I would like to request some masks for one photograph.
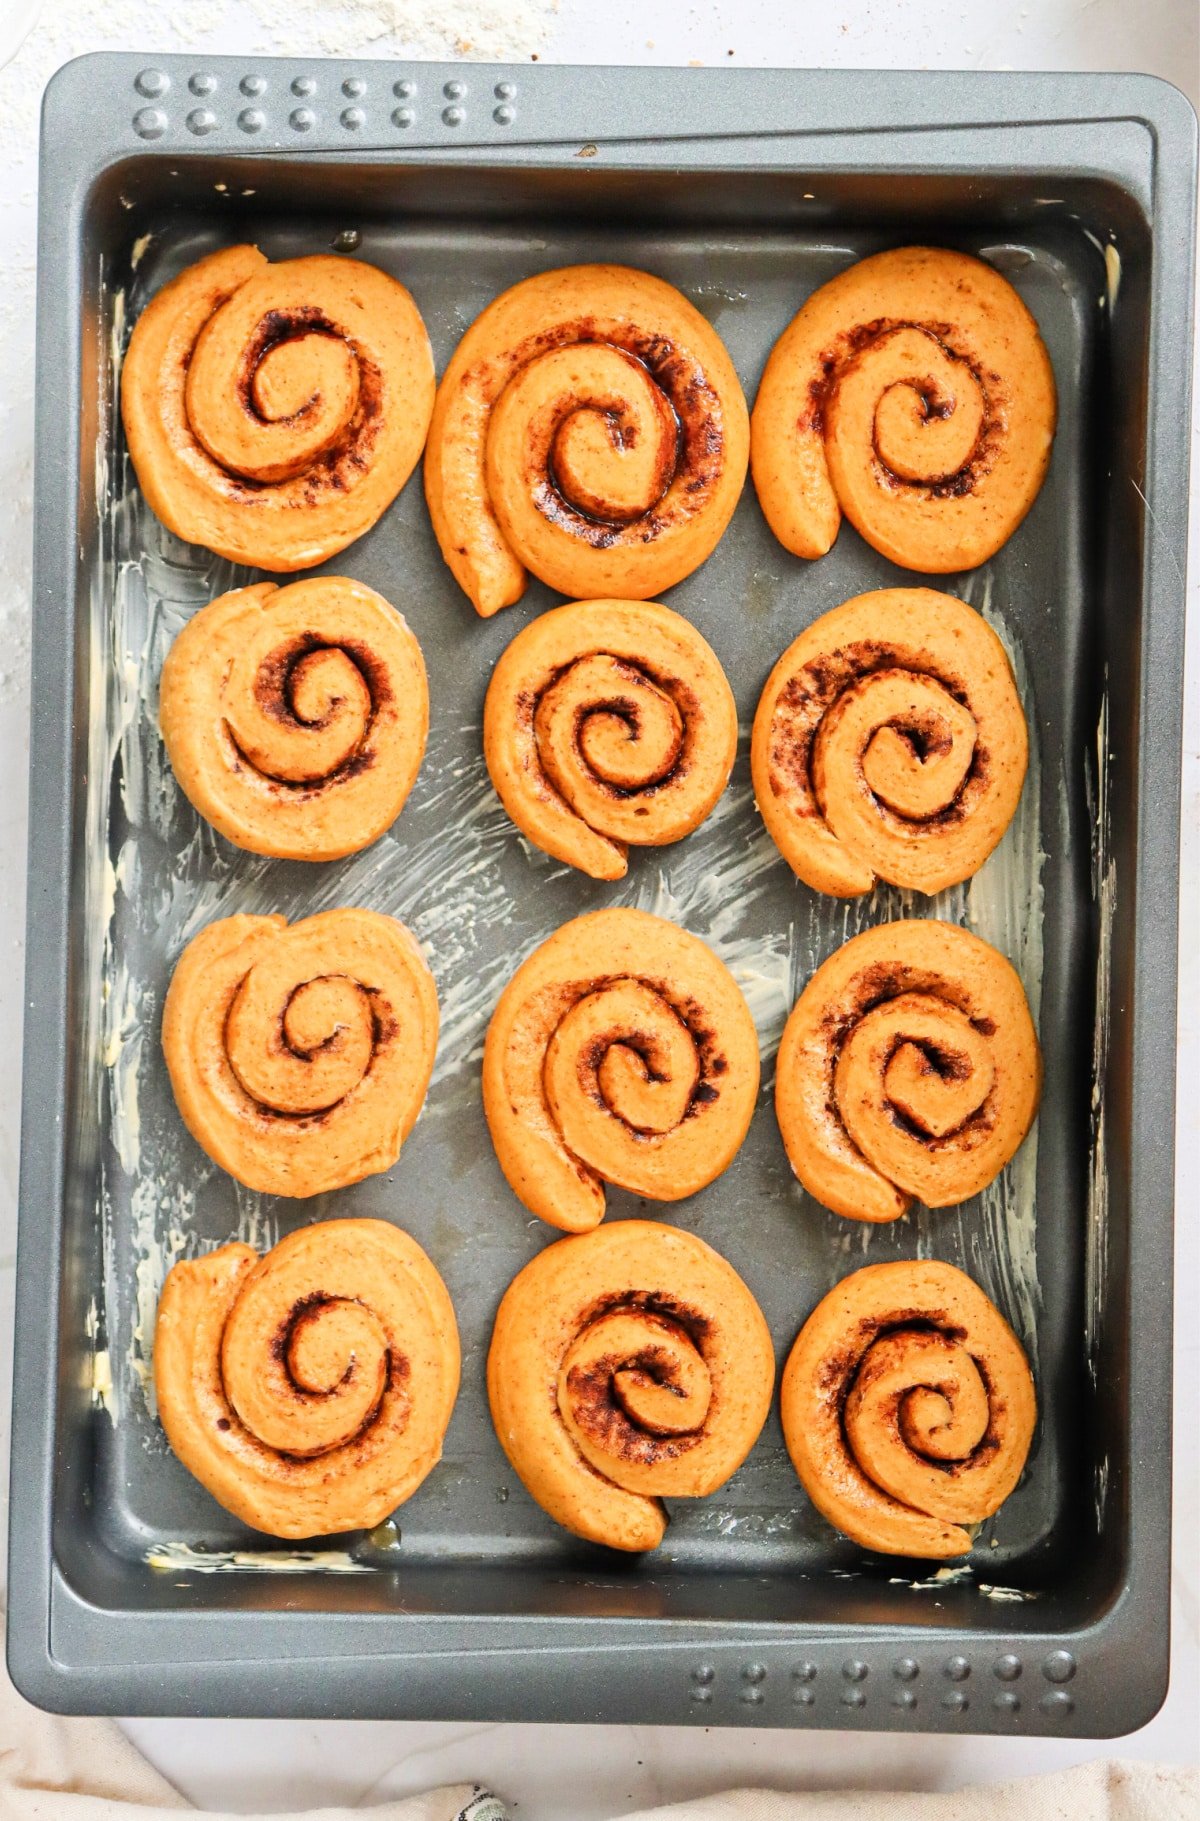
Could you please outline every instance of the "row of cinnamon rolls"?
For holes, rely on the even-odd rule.
[[[768,830],[795,873],[813,889],[841,897],[869,892],[879,879],[931,895],[977,872],[1006,830],[1020,798],[1029,748],[1023,709],[1005,649],[982,617],[965,602],[927,589],[887,589],[861,595],[818,617],[782,654],[766,682],[754,720],[750,765],[756,797]],[[161,674],[160,723],[176,778],[196,809],[235,845],[270,856],[326,862],[370,845],[396,820],[416,780],[429,730],[428,689],[420,646],[401,615],[372,590],[340,577],[316,577],[280,588],[264,582],[221,596],[193,616],[176,638]],[[539,849],[599,880],[624,876],[629,847],[668,845],[693,831],[715,807],[731,777],[738,741],[737,705],[717,655],[692,623],[660,604],[613,599],[570,603],[540,615],[515,636],[494,668],[485,699],[482,743],[492,782],[514,823]]]
[[[570,598],[650,599],[689,575],[712,553],[734,513],[750,465],[764,515],[787,550],[814,559],[832,547],[843,515],[892,562],[929,575],[972,569],[996,553],[1024,518],[1046,475],[1057,415],[1053,372],[1033,318],[1009,283],[984,261],[943,249],[905,247],[863,259],[815,291],[780,337],[767,363],[751,419],[731,358],[713,327],[679,291],[654,275],[615,265],[587,265],[539,273],[498,296],[465,332],[438,386],[426,327],[414,299],[399,281],[363,262],[323,255],[271,264],[253,245],[213,253],[163,287],[138,318],[123,367],[121,400],[129,450],[147,500],[170,530],[225,557],[279,574],[317,566],[368,532],[400,492],[424,451],[427,506],[447,565],[482,616],[519,600],[529,572]]]
[[[297,1230],[261,1257],[242,1243],[173,1266],[159,1304],[153,1358],[159,1410],[174,1451],[223,1507],[257,1529],[286,1538],[307,1538],[377,1525],[413,1494],[437,1465],[459,1387],[460,1347],[452,1302],[434,1265],[408,1233],[379,1219],[340,1219]],[[556,1522],[581,1539],[633,1553],[656,1548],[667,1527],[663,1500],[703,1498],[720,1488],[751,1454],[772,1405],[776,1367],[769,1329],[754,1295],[729,1262],[698,1236],[655,1222],[631,1220],[562,1240],[539,1253],[511,1283],[498,1308],[486,1368],[495,1433],[523,1485]],[[950,1264],[919,1261],[867,1266],[838,1282],[806,1319],[785,1363],[779,1404],[784,1437],[799,1478],[819,1512],[855,1542],[882,1553],[940,1559],[967,1553],[975,1527],[996,1511],[1020,1480],[1033,1434],[1037,1403],[1027,1361],[1009,1325],[972,1279]]]
[[[586,1232],[604,1220],[606,1184],[657,1202],[677,1202],[709,1186],[736,1157],[753,1119],[761,1079],[757,1030],[735,977],[705,941],[664,918],[629,907],[589,912],[560,926],[515,969],[490,1018],[483,1054],[482,1100],[497,1158],[512,1190],[529,1211],[563,1232]],[[163,1049],[176,1101],[191,1134],[216,1163],[251,1190],[300,1199],[331,1192],[392,1168],[422,1108],[432,1075],[439,1024],[436,982],[414,937],[397,919],[369,909],[333,909],[289,925],[281,915],[236,915],[215,921],[191,940],[176,965],[163,1010]],[[847,941],[818,967],[792,1007],[776,1060],[775,1109],[792,1171],[817,1201],[843,1217],[876,1224],[898,1220],[915,1201],[934,1208],[962,1203],[988,1185],[1021,1146],[1038,1111],[1041,1051],[1018,974],[998,951],[961,926],[927,918],[880,924]]]

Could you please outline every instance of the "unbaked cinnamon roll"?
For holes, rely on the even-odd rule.
[[[973,1542],[968,1528],[993,1514],[1014,1489],[1025,1466],[1036,1419],[1035,1391],[1025,1355],[1009,1325],[981,1289],[959,1269],[936,1261],[903,1261],[865,1267],[835,1286],[808,1317],[789,1356],[781,1383],[781,1415],[788,1451],[808,1495],[827,1520],[861,1546],[887,1554],[939,1559],[967,1553]]]
[[[766,519],[786,549],[814,559],[830,550],[844,513],[867,542],[901,567],[933,574],[981,565],[1007,541],[1028,512],[1047,472],[1056,421],[1056,392],[1051,363],[1032,316],[1007,280],[979,259],[942,249],[909,246],[864,259],[815,291],[780,338],[768,361],[754,408],[751,445],[753,479]]]
[[[663,846],[691,832],[712,811],[728,780],[737,746],[737,706],[716,654],[690,623],[660,604],[614,601],[583,601],[546,612],[517,634],[495,666],[484,705],[484,750],[491,778],[509,815],[536,846],[596,878],[615,879],[625,875],[629,845]]]
[[[768,679],[755,716],[751,753],[755,797],[769,831],[794,872],[813,889],[842,897],[870,891],[878,878],[931,895],[975,873],[1002,837],[1017,807],[1026,771],[1028,743],[1024,713],[1006,653],[997,636],[974,609],[951,596],[924,589],[888,589],[860,595],[819,617],[785,650]]]
[[[641,1552],[658,1546],[667,1525],[661,1498],[708,1496],[725,1482],[750,1453],[769,1411],[775,1363],[769,1331],[752,1294],[727,1261],[694,1235],[656,1223],[631,1220],[559,1241],[539,1253],[513,1281],[500,1304],[488,1358],[489,1397],[495,1430],[515,1471],[538,1504],[573,1534],[616,1549]]]
[[[778,1052],[775,1095],[778,1120],[791,1167],[808,1192],[836,1214],[873,1223],[903,1216],[913,1199],[935,1208],[960,1203],[984,1188],[1017,1151],[1036,1116],[1041,1084],[1041,1053],[1021,982],[1008,961],[987,943],[959,926],[931,920],[910,920],[880,925],[848,941],[817,969],[792,1009]]]
[[[283,1196],[306,1197],[336,1189],[393,1166],[423,1104],[432,1071],[438,1031],[438,1004],[433,978],[411,933],[395,919],[369,910],[337,909],[288,925],[282,916],[236,915],[211,924],[190,942],[176,965],[164,1005],[162,1046],[177,1104],[189,1131],[211,1158],[249,1188]]]
[[[252,245],[220,250],[189,267],[154,296],[136,322],[122,368],[122,412],[131,459],[147,502],[171,532],[235,561],[282,573],[314,566],[343,549],[373,526],[405,484],[423,449],[434,397],[433,355],[421,316],[406,287],[372,265],[333,256],[308,257],[272,264]]]
[[[394,822],[416,780],[428,731],[428,690],[420,646],[401,615],[373,591],[345,578],[321,576],[288,585],[259,584],[223,595],[195,614],[175,639],[162,670],[159,723],[176,778],[196,810],[235,844],[258,854],[313,861],[330,861],[368,846]]]
[[[435,1267],[412,1237],[380,1220],[352,1219],[321,1223],[290,1234],[261,1258],[249,1245],[233,1244],[171,1268],[156,1315],[153,1364],[158,1411],[175,1454],[225,1509],[256,1529],[284,1538],[306,1538],[377,1525],[414,1492],[438,1461],[459,1384],[459,1342],[451,1300]]]
[[[445,560],[480,614],[487,616],[521,599],[528,570],[562,594],[577,598],[650,599],[692,572],[711,554],[731,517],[744,483],[749,441],[745,400],[728,354],[713,328],[674,287],[644,272],[613,265],[585,265],[546,272],[521,282],[494,300],[465,333],[439,384],[425,463],[425,487],[433,524]]]
[[[757,1034],[748,1007],[732,975],[703,941],[661,918],[634,909],[616,908],[590,913],[561,926],[525,960],[504,990],[488,1027],[483,1062],[484,1106],[498,1159],[512,1190],[532,1213],[569,1232],[595,1227],[605,1216],[605,1181],[655,1200],[674,1201],[697,1192],[725,1170],[740,1147],[752,1118],[759,1078]]]

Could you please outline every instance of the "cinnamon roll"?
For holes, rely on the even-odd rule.
[[[835,1286],[807,1319],[786,1362],[781,1385],[781,1417],[789,1454],[808,1495],[827,1520],[861,1546],[887,1554],[936,1559],[964,1554],[972,1548],[969,1527],[992,1515],[1014,1489],[1025,1466],[1036,1419],[1035,1390],[1025,1355],[1009,1325],[981,1289],[959,1269],[936,1261],[903,1261],[865,1267]]]
[[[136,322],[122,368],[121,403],[130,456],[147,503],[171,532],[230,559],[277,573],[320,564],[369,530],[404,486],[423,449],[434,397],[433,357],[421,315],[405,286],[371,265],[335,256],[316,256],[270,264],[255,246],[224,248],[189,267],[154,296]]]
[[[261,1258],[249,1245],[233,1244],[173,1267],[163,1288],[156,1321],[153,1362],[158,1412],[175,1454],[223,1507],[258,1530],[283,1538],[306,1538],[377,1525],[416,1490],[439,1460],[459,1383],[460,1353],[453,1307],[439,1273],[410,1236],[378,1219],[349,1219],[322,1223],[292,1233]]]
[[[768,1413],[775,1376],[770,1332],[751,1292],[726,1260],[694,1235],[655,1223],[631,1219],[548,1246],[520,1271],[500,1303],[488,1358],[488,1391],[496,1433],[514,1469],[533,1498],[564,1528],[585,1539],[630,1552],[655,1548],[667,1524],[660,1498],[707,1496],[724,1483],[750,1453]]]
[[[767,363],[753,412],[751,454],[754,482],[765,516],[780,542],[799,557],[818,558],[833,546],[843,512],[867,542],[899,566],[932,574],[974,568],[996,553],[1021,523],[1041,487],[1049,462],[1057,415],[1053,369],[1033,318],[1010,284],[992,267],[963,253],[909,246],[864,259],[815,291],[780,337]]]
[[[258,854],[313,861],[333,860],[368,846],[395,821],[415,781],[424,751],[429,718],[426,674],[419,645],[400,614],[374,592],[346,578],[321,576],[280,588],[268,582],[225,594],[197,612],[177,636],[163,666],[159,722],[175,776],[193,806],[229,840]]]
[[[545,613],[517,634],[495,667],[484,708],[484,750],[492,781],[511,818],[539,848],[597,878],[616,879],[625,875],[629,845],[663,846],[691,832],[712,811],[728,780],[737,746],[737,706],[716,655],[689,622],[661,605],[613,600],[573,603]]]
[[[748,418],[740,383],[721,340],[700,313],[672,286],[644,272],[614,265],[585,265],[546,272],[521,282],[494,300],[465,333],[438,387],[425,464],[425,487],[432,520],[445,561],[481,615],[488,616],[521,598],[528,570],[562,594],[577,598],[649,599],[690,574],[711,554],[730,519],[744,483],[748,454]]]
[[[307,1197],[342,1187],[393,1166],[423,1104],[433,1066],[439,1024],[434,980],[410,931],[390,917],[369,910],[337,909],[288,925],[282,916],[236,915],[211,924],[188,944],[176,966],[163,1008],[163,1048],[175,1098],[190,1133],[214,1161],[249,1188],[282,1196]]]
[[[488,1027],[483,1062],[484,1105],[498,1160],[513,1191],[532,1213],[569,1232],[595,1227],[605,1216],[605,1181],[654,1200],[675,1201],[700,1190],[726,1169],[746,1136],[760,1080],[757,1035],[749,1010],[730,972],[702,941],[663,919],[634,909],[616,908],[590,913],[561,926],[527,958],[504,989]]]
[[[903,1215],[914,1198],[933,1208],[959,1203],[983,1189],[1017,1151],[1036,1116],[1041,1084],[1041,1053],[1021,982],[1007,960],[988,944],[959,926],[931,920],[910,920],[880,925],[848,941],[818,968],[792,1009],[778,1053],[775,1106],[789,1162],[802,1184],[822,1205],[847,1218],[883,1223]]]
[[[1002,837],[1017,807],[1026,771],[1028,742],[1024,713],[1006,654],[997,636],[974,609],[951,596],[924,589],[888,589],[861,595],[822,615],[793,642],[775,665],[758,704],[750,759],[756,799],[769,831],[791,868],[813,889],[842,897],[870,891],[878,878],[931,895],[975,873]]]

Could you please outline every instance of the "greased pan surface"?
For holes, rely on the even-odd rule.
[[[99,59],[67,69],[46,111],[39,375],[37,678],[10,1654],[18,1681],[46,1704],[126,1711],[303,1712],[1116,1732],[1152,1712],[1164,1687],[1169,1404],[1170,1117],[1174,1000],[1174,841],[1182,598],[1168,546],[1182,524],[1191,115],[1172,90],[1134,80],[741,76],[648,73]],[[557,598],[535,583],[519,606],[481,623],[441,562],[416,481],[369,535],[329,564],[395,601],[420,637],[431,681],[430,751],[401,820],[368,852],[318,869],[240,853],[202,825],[174,785],[155,726],[157,680],[172,633],[211,596],[252,576],[163,532],[136,489],[112,408],[118,359],[138,308],[185,263],[241,238],[277,259],[337,246],[400,276],[425,313],[440,371],[467,323],[501,288],[534,271],[598,257],[645,267],[676,284],[717,326],[751,397],[773,340],[812,288],[867,251],[920,238],[982,254],[1008,275],[1036,317],[1056,368],[1062,418],[1050,476],[1026,524],[988,566],[939,584],[979,606],[1009,647],[1031,726],[1031,771],[1014,826],[978,878],[929,902],[887,889],[846,905],[794,882],[754,811],[744,737],[730,788],[710,820],[676,848],[635,851],[619,885],[593,883],[524,844],[493,797],[481,756],[480,715],[490,667],[516,630]],[[664,1546],[631,1564],[573,1542],[531,1503],[508,1469],[487,1419],[483,1369],[493,1313],[514,1272],[552,1237],[508,1192],[488,1142],[478,1084],[486,1017],[515,962],[565,919],[605,903],[640,904],[710,940],[741,981],[761,1033],[764,1092],[746,1146],[718,1183],[666,1210],[611,1191],[609,1220],[646,1213],[688,1227],[724,1252],[761,1301],[781,1360],[803,1318],[835,1280],[864,1261],[926,1255],[963,1265],[1011,1318],[1035,1366],[1042,1413],[1028,1475],[951,1575],[867,1557],[816,1517],[788,1464],[775,1414],[742,1471],[709,1501],[675,1506]],[[171,1260],[239,1236],[261,1246],[308,1221],[356,1213],[395,1219],[428,1250],[455,1298],[465,1373],[442,1464],[390,1527],[305,1554],[242,1530],[171,1457],[150,1407],[147,1372],[156,1294]],[[427,1109],[392,1173],[303,1205],[250,1194],[209,1164],[177,1119],[158,1045],[162,996],[180,946],[211,918],[239,910],[305,914],[341,902],[397,913],[424,941],[442,996],[442,1037]],[[826,1214],[790,1178],[770,1103],[775,1045],[794,995],[820,960],[861,927],[926,910],[967,924],[1011,956],[1038,1017],[1048,1081],[1035,1143],[974,1203],[868,1230]],[[845,529],[826,559],[804,565],[776,545],[748,491],[713,559],[664,598],[699,627],[726,667],[746,730],[767,671],[801,626],[857,591],[909,580]],[[106,129],[84,150],[66,127],[92,97]],[[261,127],[239,126],[253,77]],[[217,77],[203,104],[187,86],[195,74]],[[1150,128],[1177,156],[1151,163]],[[670,117],[673,141],[639,137]]]

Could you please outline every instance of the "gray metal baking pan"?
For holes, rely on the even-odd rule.
[[[46,93],[40,202],[33,791],[9,1626],[11,1673],[34,1701],[66,1710],[687,1722],[1109,1735],[1135,1728],[1159,1705],[1167,1679],[1172,1189],[1177,827],[1195,137],[1191,110],[1171,88],[1136,77],[666,71],[217,60],[93,57],[62,70]],[[160,282],[208,249],[246,237],[276,257],[339,246],[403,276],[427,317],[440,365],[484,301],[530,271],[599,256],[646,266],[678,284],[719,326],[751,395],[774,337],[815,284],[867,251],[920,238],[976,250],[1007,273],[1038,318],[1059,378],[1061,423],[1049,480],[1024,526],[986,569],[945,582],[987,613],[1010,646],[1034,731],[1035,762],[1015,827],[979,879],[934,904],[1007,949],[1037,1009],[1048,1068],[1038,1135],[994,1187],[964,1208],[868,1230],[825,1214],[788,1175],[769,1100],[774,1047],[791,998],[818,960],[865,923],[927,908],[895,892],[845,906],[793,882],[756,818],[744,750],[718,813],[678,848],[639,853],[618,888],[567,872],[521,843],[492,798],[478,751],[482,691],[498,651],[550,598],[536,585],[517,609],[480,623],[438,559],[417,480],[371,534],[333,564],[397,601],[422,639],[431,676],[433,738],[418,787],[394,830],[365,855],[319,870],[241,855],[201,825],[173,785],[154,726],[162,652],[189,611],[248,575],[163,533],[133,484],[113,405],[127,325]],[[965,1264],[1016,1323],[1035,1366],[1043,1414],[1027,1476],[957,1571],[865,1556],[817,1518],[789,1469],[775,1418],[737,1478],[707,1502],[676,1505],[663,1549],[632,1562],[583,1547],[555,1528],[512,1479],[487,1418],[482,1369],[494,1306],[512,1274],[552,1235],[518,1208],[495,1165],[479,1105],[479,1048],[488,1011],[513,962],[566,916],[612,900],[656,907],[711,940],[741,979],[763,1034],[765,1097],[746,1146],[724,1178],[667,1214],[724,1250],[762,1300],[781,1358],[806,1313],[836,1278],[865,1260],[925,1253]],[[173,1460],[152,1415],[146,1370],[156,1292],[172,1257],[349,1212],[395,1218],[427,1246],[454,1294],[466,1348],[464,1384],[441,1466],[385,1530],[300,1552],[241,1530]],[[441,989],[444,1031],[430,1102],[396,1170],[320,1203],[281,1203],[245,1193],[208,1163],[177,1121],[159,1056],[157,1020],[173,957],[195,928],[235,908],[306,912],[334,902],[370,904],[406,917],[427,945]],[[749,489],[716,556],[669,597],[715,644],[747,721],[771,663],[804,623],[857,590],[906,579],[845,529],[828,558],[806,566],[774,545]],[[639,1210],[614,1193],[610,1219]]]

